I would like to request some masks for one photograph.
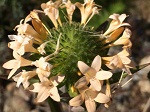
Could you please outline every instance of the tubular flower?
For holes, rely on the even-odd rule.
[[[61,26],[61,22],[59,16],[59,12],[58,8],[61,3],[60,1],[57,1],[53,3],[54,2],[50,1],[46,3],[42,3],[41,6],[42,10],[43,9],[45,14],[48,15],[48,16],[51,20],[55,27],[58,28],[58,25],[57,20],[60,24]]]
[[[75,9],[75,5],[70,2],[72,1],[69,0],[68,1],[64,3],[67,11],[68,17],[70,24],[72,21],[72,16]]]
[[[37,73],[40,80],[42,81],[44,77],[49,77],[51,71],[50,71],[52,67],[52,65],[50,63],[46,62],[46,58],[42,57],[40,59],[35,61],[36,62],[32,62],[32,65],[35,65],[37,67],[36,72]]]
[[[3,67],[7,69],[12,69],[8,76],[8,79],[12,77],[17,70],[21,67],[26,66],[30,66],[32,62],[32,61],[25,59],[19,55],[18,55],[14,50],[13,55],[15,59],[9,61],[3,64]]]
[[[81,15],[81,24],[88,24],[86,23],[88,18],[91,19],[93,15],[97,14],[98,12],[98,8],[96,7],[94,2],[92,1],[94,0],[88,0],[83,3],[85,4],[78,3],[80,2],[75,3],[76,6],[80,9]],[[91,18],[90,16],[91,14]]]
[[[96,56],[93,61],[91,67],[90,67],[83,62],[81,61],[78,62],[78,66],[82,74],[83,73],[85,75],[87,80],[90,81],[91,85],[95,90],[100,91],[101,89],[101,84],[100,80],[104,80],[109,79],[112,75],[112,73],[108,71],[99,71],[101,67],[101,58],[100,56]]]
[[[127,50],[127,49],[124,48],[123,50],[116,55],[115,56],[107,57],[102,57],[102,58],[105,62],[107,66],[111,69],[120,68],[125,71],[126,71],[127,74],[132,75],[132,74],[129,69],[130,68],[134,67],[134,63],[129,57],[130,54],[129,53]]]
[[[34,71],[28,71],[28,72],[24,70],[23,71],[19,73],[13,77],[14,81],[18,82],[17,83],[17,85],[15,86],[19,87],[22,82],[24,88],[26,89],[30,84],[29,79],[30,79],[35,76],[36,76],[36,72]]]
[[[38,43],[42,43],[42,40],[40,39],[40,35],[36,32],[32,26],[27,23],[22,23],[24,24],[20,23],[20,25],[18,25],[14,28],[16,29],[17,27],[18,35],[24,35],[31,38],[32,39],[36,42]],[[22,22],[22,21],[21,20],[21,22]]]
[[[56,87],[64,78],[64,76],[54,76],[49,79],[45,78],[44,79],[43,81],[39,83],[35,83],[32,85],[31,86],[29,89],[31,90],[29,91],[36,92],[38,93],[37,98],[37,102],[42,102],[50,96],[52,99],[58,102],[60,101],[60,98],[57,87]]]
[[[103,48],[103,49],[108,48],[114,46],[119,46],[120,45],[124,47],[122,48],[131,48],[132,46],[132,44],[130,40],[131,35],[131,31],[127,28],[123,29],[125,28],[121,27],[119,28],[110,34],[110,36],[104,40],[104,43],[110,43],[108,45]],[[119,35],[123,32],[122,36],[120,38]]]
[[[101,92],[96,91],[94,87],[93,89],[91,85],[90,87],[87,86],[88,82],[87,80],[86,82],[86,78],[84,75],[82,78],[78,80],[75,84],[75,88],[77,88],[80,94],[75,97],[69,101],[69,104],[72,106],[78,106],[82,105],[82,104],[85,100],[85,105],[88,111],[89,112],[95,112],[96,110],[96,102],[101,103],[106,103],[110,101],[110,98],[108,96]]]
[[[103,35],[105,36],[109,34],[113,31],[119,28],[119,27],[126,26],[131,26],[127,23],[125,23],[123,22],[127,16],[126,14],[122,14],[120,15],[118,14],[114,14],[112,15],[108,18],[112,19],[111,23],[110,23],[109,27],[105,33]]]
[[[9,42],[8,47],[12,49],[16,52],[21,55],[24,55],[25,52],[37,52],[37,51],[33,46],[33,41],[29,38],[24,36],[18,35],[9,35],[8,38],[9,36],[10,40],[15,40],[11,42]]]
[[[32,23],[33,27],[35,30],[40,36],[38,37],[42,40],[45,40],[47,38],[48,34],[48,33],[44,25],[40,19],[37,12],[35,11],[31,11],[29,15],[25,18],[25,23],[29,22],[30,20]]]
[[[131,32],[127,27],[130,26],[129,24],[124,22],[124,21],[127,16],[126,14],[114,14],[109,17],[112,20],[107,30],[103,33],[99,33],[105,29],[98,31],[92,26],[88,24],[94,15],[99,13],[100,7],[94,3],[94,0],[84,0],[84,4],[77,2],[72,4],[71,0],[66,0],[62,2],[62,0],[58,0],[54,2],[51,0],[46,3],[42,3],[41,6],[42,10],[35,10],[31,11],[29,15],[24,19],[20,21],[20,24],[15,27],[17,35],[8,35],[11,41],[7,46],[13,50],[13,55],[15,59],[9,61],[4,63],[3,67],[11,70],[7,78],[11,78],[13,75],[13,79],[17,84],[17,88],[22,84],[24,88],[36,93],[37,93],[37,102],[42,102],[49,98],[53,99],[55,101],[59,102],[61,98],[60,93],[60,89],[63,85],[66,89],[64,93],[68,93],[70,97],[74,97],[69,102],[71,106],[79,106],[84,103],[88,111],[89,112],[95,112],[98,103],[103,103],[107,105],[110,101],[111,97],[111,90],[109,82],[110,78],[114,79],[115,73],[112,74],[110,71],[118,68],[126,72],[131,75],[130,69],[134,67],[133,62],[130,58],[130,53],[127,51],[130,50],[132,44],[130,40]],[[114,46],[118,46],[124,49],[113,56],[108,56],[109,49]],[[77,22],[73,20],[73,15],[78,15],[78,10],[74,10],[79,8],[81,21]],[[104,94],[103,89],[104,91],[106,86],[106,91]],[[22,72],[16,73],[17,70]],[[108,67],[106,70],[106,66]]]

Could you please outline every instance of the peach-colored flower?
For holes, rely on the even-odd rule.
[[[132,44],[130,40],[131,34],[131,32],[127,27],[124,31],[122,36],[110,45],[112,46],[121,45],[125,45],[123,47],[131,48]]]
[[[130,24],[126,23],[123,22],[127,16],[126,14],[120,14],[122,15],[117,14],[113,14],[112,16],[111,14],[109,18],[113,20],[111,22],[109,26],[109,27],[105,33],[103,35],[105,36],[109,34],[120,27],[125,26],[130,26]]]
[[[8,35],[9,38],[11,38],[9,39],[14,41],[10,42],[9,41],[8,47],[12,49],[20,55],[24,55],[25,52],[37,52],[37,50],[32,46],[33,44],[32,40],[30,38],[26,37],[23,35]]]
[[[117,54],[113,56],[107,57],[102,57],[102,58],[105,62],[107,66],[111,69],[114,69],[119,68],[125,71],[130,75],[132,74],[129,69],[129,68],[133,68],[134,67],[134,63],[133,62],[129,57],[129,53],[125,47],[122,51]]]
[[[36,72],[37,73],[40,80],[41,81],[45,80],[44,79],[44,77],[49,77],[50,76],[52,67],[53,67],[50,63],[46,62],[46,58],[42,57],[40,59],[35,61],[36,62],[33,62],[31,63],[37,67]]]
[[[97,92],[98,91],[93,91],[87,87],[86,88],[82,88],[82,92],[78,95],[70,100],[69,103],[71,106],[78,106],[82,105],[82,104],[85,100],[85,105],[87,109],[88,112],[95,112],[96,108],[96,104],[94,100],[95,96],[96,98]]]
[[[45,14],[48,15],[48,16],[51,20],[55,27],[58,28],[58,25],[57,20],[61,26],[60,16],[59,18],[59,12],[58,8],[61,3],[61,1],[58,1],[54,2],[50,1],[46,3],[42,3],[41,6],[42,10],[43,9]]]
[[[112,73],[108,71],[102,71],[104,70],[99,71],[101,67],[101,58],[99,55],[95,57],[91,65],[91,67],[90,67],[83,62],[82,61],[78,61],[78,68],[80,69],[81,73],[85,75],[86,79],[90,82],[91,85],[95,90],[100,91],[101,89],[101,83],[100,81],[108,79],[112,76]]]
[[[61,82],[63,81],[64,77],[65,76],[54,76],[49,79],[45,78],[44,79],[42,82],[36,83],[35,82],[32,86],[31,85],[29,89],[30,91],[38,93],[37,98],[37,102],[42,102],[48,98],[49,96],[54,100],[58,102],[60,101],[60,96],[58,92],[58,90],[56,86]]]
[[[48,34],[47,30],[46,30],[45,26],[39,18],[38,14],[36,10],[32,11],[31,11],[29,15],[25,18],[24,23],[26,23],[30,21],[31,21],[34,28],[36,32],[40,35],[40,39],[45,40],[47,38]]]
[[[15,59],[9,61],[3,64],[3,67],[7,69],[12,69],[9,74],[8,77],[8,79],[13,76],[14,73],[21,67],[26,66],[30,66],[32,62],[32,61],[25,59],[19,55],[18,55],[14,50],[13,55]]]
[[[114,46],[123,45],[123,48],[131,48],[132,44],[130,40],[131,35],[131,31],[127,28],[125,28],[125,31],[123,27],[121,27],[119,28],[113,32],[108,36],[109,37],[105,39],[104,42],[105,43],[109,43],[107,46],[103,47],[103,49],[106,48]],[[123,30],[123,33],[121,37],[118,36],[122,33]]]
[[[101,103],[106,103],[110,101],[110,98],[103,93],[97,91],[93,88],[92,87],[92,86],[89,87],[87,86],[88,82],[87,83],[86,78],[84,75],[82,78],[78,80],[75,84],[75,88],[77,88],[80,94],[70,100],[69,103],[72,106],[78,106],[82,105],[82,104],[85,100],[85,105],[87,109],[88,112],[95,112],[96,110],[96,102]]]
[[[23,71],[14,76],[13,77],[14,81],[18,82],[17,83],[17,85],[15,86],[19,87],[22,82],[24,88],[26,89],[30,84],[30,83],[31,82],[27,81],[36,75],[36,72],[34,71],[27,71],[23,70]]]
[[[65,4],[64,2],[68,16],[70,24],[72,21],[72,16],[75,9],[75,5],[70,2],[72,1],[68,0]]]
[[[47,53],[46,52],[45,49],[44,49],[46,45],[49,41],[42,43],[37,49],[39,53],[43,55]]]
[[[84,4],[82,4],[78,2],[75,3],[76,6],[80,9],[81,15],[81,24],[82,24],[86,25],[89,20],[93,17],[93,15],[97,14],[99,9],[96,7],[94,2],[92,1],[94,0],[87,0],[87,2],[86,0]]]
[[[41,36],[36,32],[32,26],[27,23],[23,23],[23,25],[21,20],[20,25],[18,25],[14,28],[16,29],[17,27],[18,35],[24,35],[28,37],[29,37],[34,40],[35,43],[42,43],[42,39],[40,39]]]
[[[119,38],[119,37],[122,33],[124,31],[124,27],[121,27],[117,29],[112,32],[111,34],[107,35],[105,39],[104,38],[104,43],[110,43],[114,41],[118,38]]]

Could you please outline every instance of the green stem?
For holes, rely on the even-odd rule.
[[[56,102],[50,98],[48,98],[48,102],[51,110],[51,112],[62,112],[62,111],[60,107],[59,102]]]

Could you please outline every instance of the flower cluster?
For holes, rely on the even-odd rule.
[[[106,105],[111,101],[111,93],[109,81],[115,74],[110,71],[120,69],[130,75],[132,75],[130,68],[134,67],[133,61],[130,58],[130,53],[129,51],[132,45],[130,40],[131,32],[129,28],[130,24],[123,22],[127,16],[126,14],[114,14],[109,17],[111,21],[109,25],[107,30],[102,33],[102,31],[95,31],[93,27],[88,25],[88,23],[92,18],[96,14],[98,14],[101,7],[95,4],[93,0],[85,0],[84,3],[78,3],[80,2],[73,3],[69,0],[63,2],[60,0],[54,2],[50,0],[46,3],[42,3],[41,6],[42,10],[35,10],[31,11],[29,15],[23,20],[21,20],[20,24],[15,27],[17,34],[8,36],[12,41],[8,43],[8,47],[13,50],[13,57],[15,58],[5,63],[4,63],[3,67],[11,70],[8,76],[8,79],[12,77],[17,84],[17,88],[22,84],[24,88],[36,93],[37,93],[36,102],[42,102],[50,96],[54,100],[58,102],[61,100],[58,89],[63,86],[67,88],[66,92],[73,98],[68,102],[72,106],[80,106],[84,101],[88,112],[95,112],[97,103],[102,103]],[[115,46],[120,46],[122,50],[115,55],[111,56],[108,56],[108,52],[110,48]],[[72,21],[73,19],[73,15],[76,11],[77,7],[81,14],[81,23]],[[63,10],[63,14],[65,14],[65,17],[59,16],[62,14],[61,10]],[[65,18],[66,22],[62,22]],[[88,65],[92,62],[91,66]],[[21,69],[23,71],[18,71]],[[55,26],[52,28],[50,27]]]

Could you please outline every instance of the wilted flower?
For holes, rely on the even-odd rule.
[[[113,32],[108,36],[107,35],[107,39],[106,37],[103,42],[109,44],[102,49],[104,49],[109,48],[113,46],[119,46],[120,45],[124,47],[122,48],[131,48],[132,46],[132,44],[130,40],[131,35],[131,31],[127,28],[123,29],[125,28],[121,27],[119,28]],[[122,36],[120,38],[119,35],[123,32]]]
[[[130,40],[131,32],[127,27],[124,31],[122,36],[110,45],[112,46],[121,45],[123,45],[124,49],[126,47],[127,48],[131,48],[132,44]]]
[[[25,18],[24,23],[26,23],[30,21],[31,21],[33,26],[35,30],[40,36],[39,38],[42,40],[45,40],[47,38],[48,34],[48,32],[45,26],[40,19],[37,12],[34,10],[35,11],[31,11],[29,15]]]

